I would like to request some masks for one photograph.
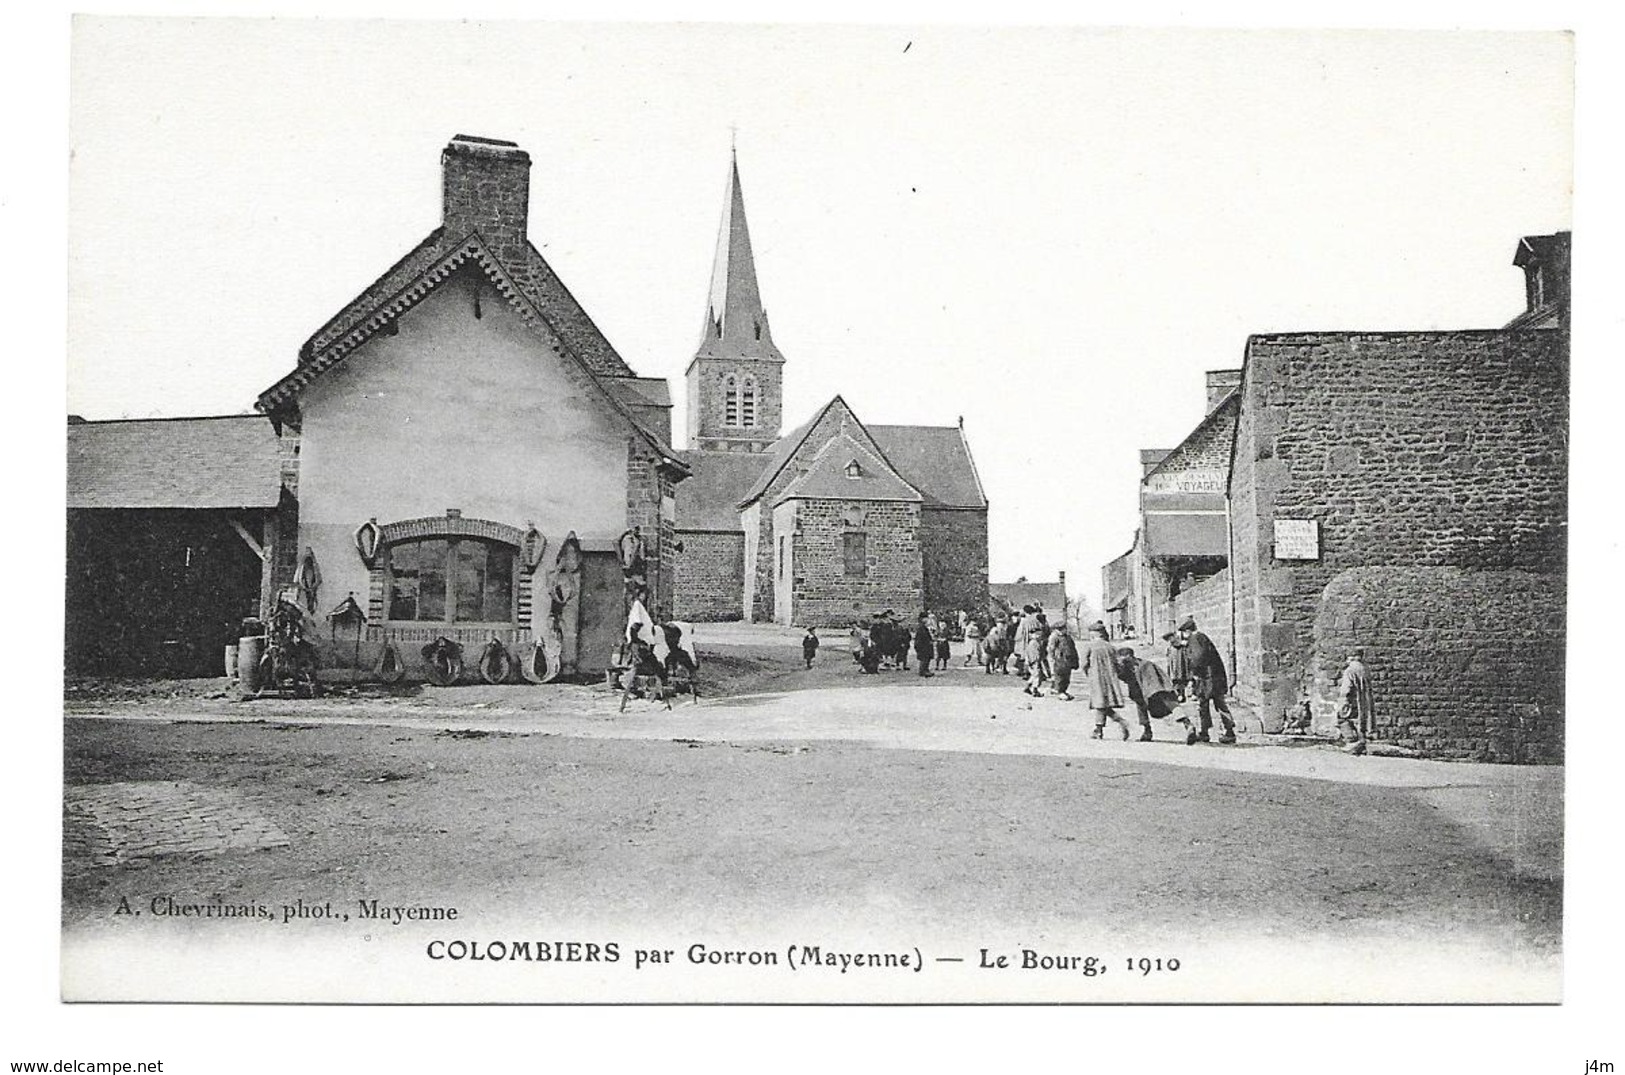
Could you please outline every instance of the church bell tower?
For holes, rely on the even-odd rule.
[[[758,286],[735,154],[731,160],[727,191],[712,273],[702,338],[686,372],[688,446],[692,449],[761,453],[778,439],[782,420],[782,370],[785,359],[774,344]]]

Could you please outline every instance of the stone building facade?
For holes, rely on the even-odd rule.
[[[1383,710],[1379,735],[1436,752],[1523,761],[1561,756],[1562,617],[1567,529],[1568,340],[1562,330],[1518,328],[1486,331],[1286,334],[1251,338],[1231,473],[1238,695],[1271,726],[1307,698],[1322,729],[1333,725],[1332,687],[1350,646],[1366,647]],[[1548,655],[1529,679],[1508,677],[1508,652],[1520,648]]]
[[[784,357],[774,343],[759,288],[736,161],[730,171],[701,342],[687,370],[689,449],[682,455],[693,475],[677,492],[678,587],[674,605],[680,618],[699,620],[741,619],[821,626],[845,625],[885,608],[897,610],[982,608],[987,600],[988,506],[962,426],[867,426],[839,395],[799,428],[781,436]]]
[[[1567,516],[1569,235],[1562,233],[1521,239],[1513,261],[1526,275],[1527,308],[1503,328],[1465,331],[1311,332],[1251,337],[1239,378],[1210,381],[1210,414],[1178,450],[1143,453],[1142,507],[1185,510],[1187,496],[1214,497],[1209,488],[1168,488],[1168,478],[1213,472],[1224,449],[1222,505],[1228,532],[1211,570],[1172,588],[1156,561],[1156,518],[1145,512],[1133,549],[1102,572],[1116,621],[1159,633],[1189,614],[1228,652],[1234,694],[1268,731],[1277,731],[1308,702],[1313,729],[1329,735],[1336,729],[1336,681],[1350,652],[1363,651],[1374,682],[1378,712],[1371,736],[1432,755],[1516,762],[1560,761],[1563,751]],[[1215,525],[1203,551],[1219,546]]]

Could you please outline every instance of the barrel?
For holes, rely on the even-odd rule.
[[[247,693],[255,693],[259,688],[259,666],[264,650],[265,636],[249,636],[239,639],[238,677],[241,688]]]

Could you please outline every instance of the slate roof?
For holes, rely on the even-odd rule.
[[[1048,614],[1058,613],[1064,610],[1065,595],[1063,586],[1059,581],[1051,583],[989,583],[988,589],[990,598],[1000,599],[1016,611],[1028,604],[1038,604]]]
[[[691,470],[691,476],[676,486],[676,529],[742,531],[738,505],[767,462],[767,453],[724,452],[689,450],[680,454]]]
[[[535,247],[527,241],[523,263],[502,265],[515,286],[543,315],[571,351],[593,372],[606,377],[630,377],[635,375]],[[300,349],[300,363],[309,361],[363,325],[377,309],[414,283],[418,277],[459,248],[469,235],[448,234],[444,227],[437,228],[310,337]]]
[[[838,394],[805,422],[780,439],[765,453],[766,461],[756,480],[739,500],[741,505],[760,497],[829,409],[838,405],[852,413],[843,399]]]
[[[917,502],[923,499],[919,491],[902,479],[884,459],[848,433],[842,432],[829,440],[817,453],[807,471],[789,484],[776,503],[792,499],[876,500]],[[851,462],[859,463],[859,477],[849,477],[845,470]]]
[[[910,485],[920,491],[926,507],[986,508],[988,503],[961,427],[866,425],[866,429],[892,466]]]
[[[1142,484],[1158,473],[1179,464],[1185,447],[1192,444],[1212,426],[1226,420],[1235,421],[1239,414],[1241,402],[1239,385],[1227,393],[1220,403],[1211,409],[1183,440],[1173,449],[1167,451],[1142,477]],[[1148,453],[1142,450],[1141,456],[1144,463]],[[1232,443],[1234,435],[1232,430]]]
[[[277,433],[264,415],[219,417],[78,422],[67,425],[67,508],[149,508],[200,509],[276,507],[282,490]]]
[[[314,379],[346,357],[462,268],[472,265],[480,271],[528,325],[546,324],[565,340],[550,314],[533,301],[503,264],[492,253],[477,232],[471,232],[442,257],[421,270],[398,293],[372,308],[355,326],[307,358],[302,356],[296,368],[259,396],[256,406],[266,414],[274,414]],[[663,439],[640,423],[620,394],[608,387],[616,378],[593,371],[582,356],[566,345],[562,353],[570,360],[579,363],[613,409],[623,416],[661,457],[686,475],[686,469],[675,451]],[[632,378],[625,366],[617,377]]]

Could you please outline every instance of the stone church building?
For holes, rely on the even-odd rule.
[[[952,426],[866,425],[838,395],[794,431],[781,435],[785,357],[774,343],[756,272],[736,160],[731,166],[701,339],[687,370],[688,449],[682,456],[692,475],[676,488],[676,611],[678,618],[697,620],[741,619],[818,626],[844,625],[888,607],[904,614],[923,609],[982,609],[987,603],[988,505],[961,422]]]
[[[269,614],[279,595],[294,594],[315,622],[352,602],[366,617],[353,634],[322,631],[323,667],[372,668],[389,649],[419,676],[422,646],[447,637],[474,655],[493,639],[518,655],[551,644],[547,660],[568,672],[593,673],[613,661],[634,596],[657,618],[842,622],[880,608],[980,606],[986,590],[987,506],[960,427],[865,427],[840,398],[781,439],[783,357],[774,346],[756,281],[735,166],[701,345],[689,366],[689,451],[673,448],[668,382],[635,374],[528,237],[530,156],[512,142],[458,135],[443,150],[440,224],[306,340],[291,371],[257,397],[257,416],[118,423],[69,420],[68,666],[77,670],[216,670],[241,618]]]

